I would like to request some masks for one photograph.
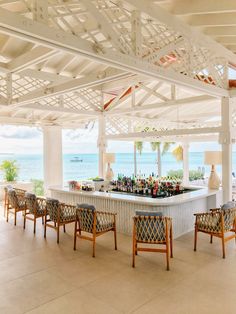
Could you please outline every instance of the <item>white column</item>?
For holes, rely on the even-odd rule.
[[[137,176],[137,153],[136,144],[134,141],[133,145],[134,143],[134,176]]]
[[[44,170],[44,188],[47,195],[47,190],[50,186],[54,186],[63,185],[63,167],[62,144],[62,131],[61,127],[57,126],[47,126],[43,128],[43,136]]]
[[[99,177],[105,178],[105,166],[103,160],[103,156],[106,151],[107,146],[107,142],[105,138],[105,129],[106,131],[105,117],[103,116],[99,118],[98,123],[98,139],[97,143],[99,156]]]
[[[223,197],[223,201],[224,203],[228,201],[232,200],[232,104],[232,100],[231,100],[227,97],[223,97],[221,103],[222,126],[222,132],[221,132],[219,137],[219,141],[222,146],[222,179]]]
[[[188,186],[189,184],[189,143],[182,143],[183,153],[183,184],[184,186]]]

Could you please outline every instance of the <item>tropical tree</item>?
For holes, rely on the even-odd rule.
[[[135,177],[137,174],[137,163],[136,152],[138,151],[141,156],[143,149],[143,142],[139,141],[135,141],[137,142],[134,142],[134,173]]]
[[[136,148],[140,155],[142,154],[143,148],[143,142],[139,141],[135,142],[135,144]]]
[[[158,176],[161,177],[162,175],[161,160],[161,156],[165,155],[169,150],[173,142],[164,142],[161,151],[161,142],[151,142],[151,146],[152,150],[157,152],[157,158]]]
[[[157,168],[158,176],[161,177],[161,142],[152,142],[150,143],[152,150],[157,152]]]

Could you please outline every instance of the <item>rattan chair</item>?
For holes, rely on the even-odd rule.
[[[7,202],[6,200],[7,216],[6,220],[8,223],[9,219],[9,215],[10,213],[14,215],[14,225],[16,225],[17,213],[17,212],[21,212],[25,211],[25,190],[19,189],[13,188],[15,189],[8,189],[7,192]]]
[[[92,250],[92,256],[95,257],[95,252],[96,238],[108,232],[112,231],[114,232],[114,236],[115,250],[117,250],[117,246],[116,223],[116,213],[106,212],[100,211],[96,211],[94,206],[86,204],[77,204],[77,210],[75,226],[74,235],[74,250],[76,250],[76,243],[77,237],[83,239],[87,240],[92,241],[93,245]],[[90,236],[84,235],[82,232],[87,233],[92,235]]]
[[[64,230],[64,232],[66,232],[65,225],[71,223],[75,222],[76,218],[76,207],[74,206],[62,203],[57,200],[53,199],[47,199],[46,202],[46,212],[44,226],[44,236],[46,239],[46,231],[47,227],[54,228],[57,232],[57,243],[59,243],[59,235],[60,227],[63,226]]]
[[[36,230],[36,222],[37,218],[42,218],[42,225],[44,222],[44,217],[46,214],[46,199],[42,197],[36,197],[36,195],[31,193],[25,193],[25,200],[26,206],[24,214],[24,230],[25,228],[27,219],[30,220],[34,222],[34,226],[33,231],[35,234]]]
[[[149,252],[158,252],[166,254],[167,270],[171,269],[170,268],[169,263],[169,257],[173,258],[173,240],[172,223],[172,219],[167,217],[163,217],[161,213],[145,212],[136,212],[136,216],[133,219],[133,247],[132,262],[132,266],[135,267],[135,257],[140,251]],[[146,245],[164,245],[166,248],[153,248],[149,246]],[[143,246],[138,246],[140,244]]]
[[[8,185],[4,187],[4,217],[6,216],[7,208],[9,202],[8,197],[8,192],[11,188],[12,189],[14,188],[10,185]]]
[[[236,207],[231,209],[225,209],[227,210],[217,209],[211,210],[211,212],[205,213],[201,213],[195,214],[196,218],[195,223],[194,249],[195,252],[197,249],[197,238],[198,232],[202,232],[210,235],[210,242],[211,244],[214,236],[221,239],[222,243],[223,259],[226,256],[225,251],[225,243],[230,240],[234,238],[236,239]],[[227,237],[226,234],[231,232]]]

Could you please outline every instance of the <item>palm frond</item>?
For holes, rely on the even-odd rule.
[[[164,142],[162,150],[162,155],[166,154],[170,149],[171,145],[175,143],[173,142]]]
[[[152,142],[150,143],[152,150],[153,151],[157,151],[158,147],[159,148],[161,144],[161,142]]]
[[[143,142],[139,141],[140,142],[135,142],[135,144],[136,148],[140,155],[142,154],[143,148]]]

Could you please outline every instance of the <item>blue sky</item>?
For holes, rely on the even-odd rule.
[[[30,154],[40,154],[43,150],[43,141],[42,132],[39,128],[22,126],[10,126],[6,125],[4,126],[0,126],[0,153]],[[63,149],[64,153],[97,153],[97,131],[95,127],[93,130],[63,130]],[[132,142],[118,142],[113,141],[108,143],[108,151],[119,153],[133,152],[133,147]],[[192,143],[190,146],[190,151],[196,151],[194,152],[209,150],[220,150],[220,145],[213,143]],[[144,143],[144,152],[152,152],[149,143]]]

